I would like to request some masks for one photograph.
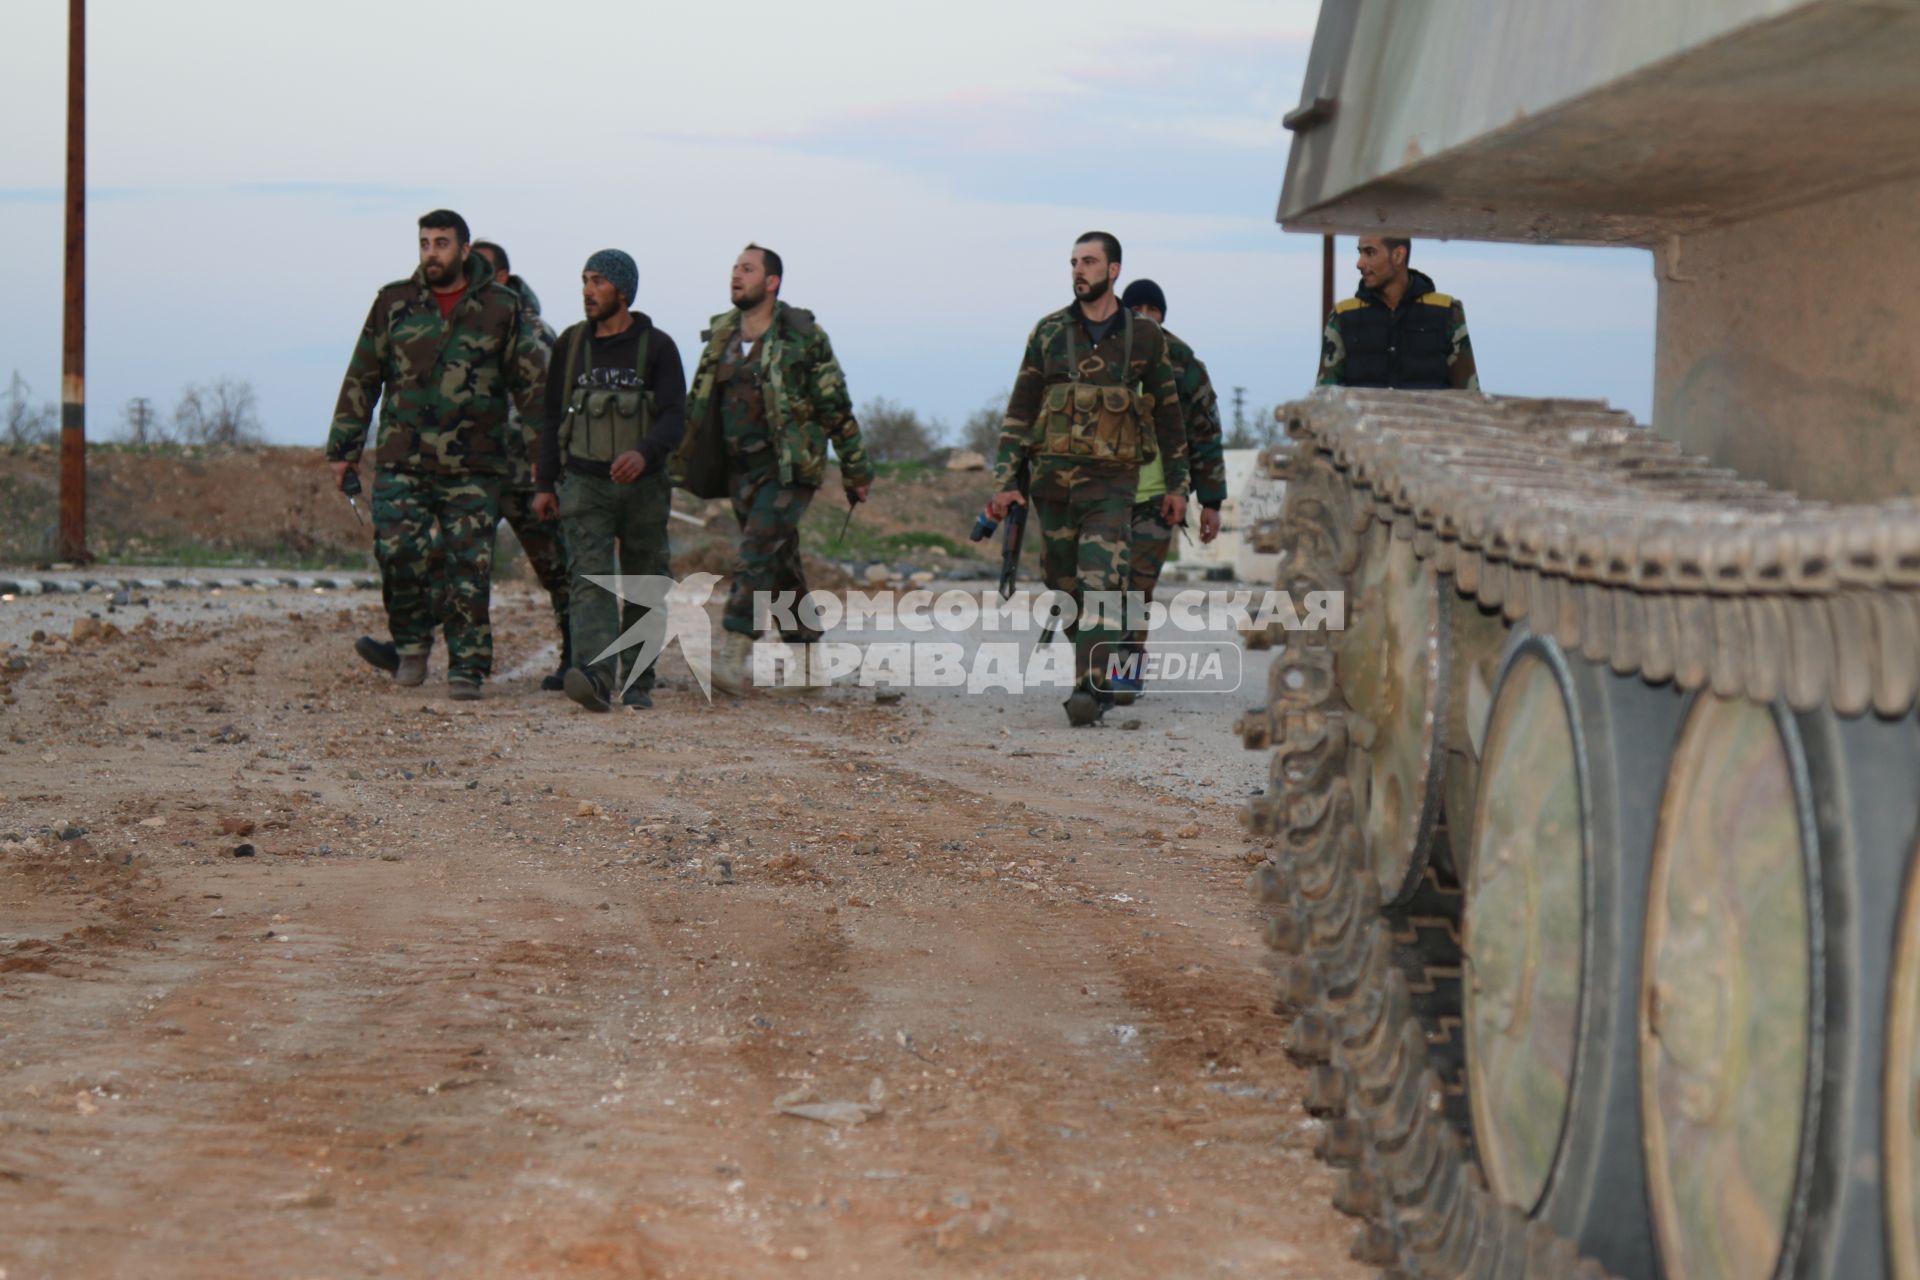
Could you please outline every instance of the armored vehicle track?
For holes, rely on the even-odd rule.
[[[1319,1154],[1347,1172],[1337,1203],[1361,1221],[1355,1256],[1412,1277],[1920,1278],[1915,1098],[1920,1068],[1920,885],[1911,873],[1920,814],[1920,506],[1815,504],[1743,479],[1592,403],[1322,390],[1286,408],[1288,497],[1277,527],[1283,589],[1346,592],[1345,629],[1277,635],[1267,703],[1237,724],[1248,747],[1272,750],[1271,786],[1248,806],[1248,824],[1274,851],[1255,876],[1295,1055],[1313,1065],[1307,1108],[1325,1119]]]

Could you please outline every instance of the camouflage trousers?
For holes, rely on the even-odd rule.
[[[568,617],[569,581],[561,525],[558,521],[539,521],[530,513],[534,490],[516,487],[501,492],[498,515],[512,530],[541,586],[548,594],[558,627],[564,635]],[[436,529],[429,548],[430,571],[435,587],[435,616],[442,619],[447,613],[443,545]]]
[[[1151,602],[1176,532],[1160,515],[1161,499],[1155,498],[1133,505],[1130,527],[1127,592],[1130,607],[1136,592],[1142,606]],[[1145,654],[1147,631],[1141,628],[1125,633],[1124,651]]]
[[[791,591],[803,596],[807,591],[799,544],[799,525],[817,491],[812,486],[780,485],[777,470],[767,466],[732,474],[732,507],[742,535],[723,618],[724,629],[755,636],[754,599],[757,592],[773,594]],[[803,631],[785,638],[811,641],[819,637]]]
[[[669,576],[671,572],[668,524],[672,486],[663,468],[628,484],[570,472],[562,475],[556,487],[571,579],[569,625],[574,665],[598,673],[610,688],[621,688],[638,647],[594,661],[649,612],[646,607],[621,599],[602,586],[586,581],[585,575]],[[651,691],[656,674],[651,662],[634,681],[634,688]]]
[[[1036,476],[1030,497],[1032,516],[1042,535],[1041,566],[1046,587],[1070,595],[1083,610],[1088,592],[1120,593],[1127,587],[1133,499],[1138,487],[1137,469],[1072,467]],[[1102,667],[1121,641],[1120,617],[1104,616],[1096,621],[1080,617],[1067,632],[1074,644],[1076,682],[1086,682],[1091,672],[1102,685],[1105,677],[1094,670],[1097,645]]]
[[[489,612],[494,534],[498,520],[500,479],[489,476],[446,477],[410,472],[382,471],[375,475],[371,503],[375,534],[375,548],[391,635],[400,655],[423,655],[430,651],[436,620],[445,624],[449,679],[480,681],[492,670],[492,641]],[[443,567],[436,576],[431,547],[436,535],[442,544]]]

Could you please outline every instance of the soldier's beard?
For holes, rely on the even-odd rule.
[[[749,289],[744,287],[733,294],[732,302],[740,310],[749,310],[759,306],[765,300],[767,288],[763,285],[755,289]]]
[[[1110,288],[1111,282],[1104,278],[1088,282],[1075,281],[1074,290],[1077,299],[1084,303],[1094,302],[1106,295]]]
[[[430,285],[437,286],[447,285],[454,279],[458,264],[445,264],[428,259],[424,264],[425,278]]]

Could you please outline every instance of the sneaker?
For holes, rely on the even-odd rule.
[[[1114,703],[1123,706],[1131,705],[1143,691],[1142,682],[1138,677],[1128,677],[1116,676],[1109,679],[1108,683]]]
[[[424,654],[400,655],[397,662],[394,677],[397,684],[408,687],[416,687],[423,684],[427,675],[428,657]]]
[[[638,710],[646,710],[653,708],[653,701],[649,691],[636,685],[626,690],[621,699],[623,706]]]
[[[373,637],[364,635],[355,640],[355,652],[367,663],[377,669],[389,673],[395,672],[400,664],[400,657],[394,644],[390,641],[378,641]]]
[[[611,705],[606,691],[601,682],[595,675],[581,668],[569,668],[563,678],[563,690],[571,700],[591,711],[604,713],[610,711]]]
[[[456,678],[450,678],[449,683],[449,698],[454,701],[479,701],[482,696],[480,683],[476,680]]]

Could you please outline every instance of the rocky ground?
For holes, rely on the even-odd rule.
[[[1263,768],[1227,730],[1242,697],[1148,697],[1129,715],[1140,727],[1068,730],[1055,697],[913,691],[894,704],[854,688],[811,701],[706,702],[675,655],[655,710],[593,717],[537,686],[552,657],[549,620],[516,588],[496,607],[500,678],[479,705],[449,704],[440,683],[403,691],[353,659],[351,637],[382,628],[369,594],[172,596],[100,616],[120,634],[72,636],[99,598],[0,603],[0,1275],[9,1280],[137,1276],[974,1277],[1359,1277],[1296,1094],[1244,885],[1253,848],[1235,818]]]

